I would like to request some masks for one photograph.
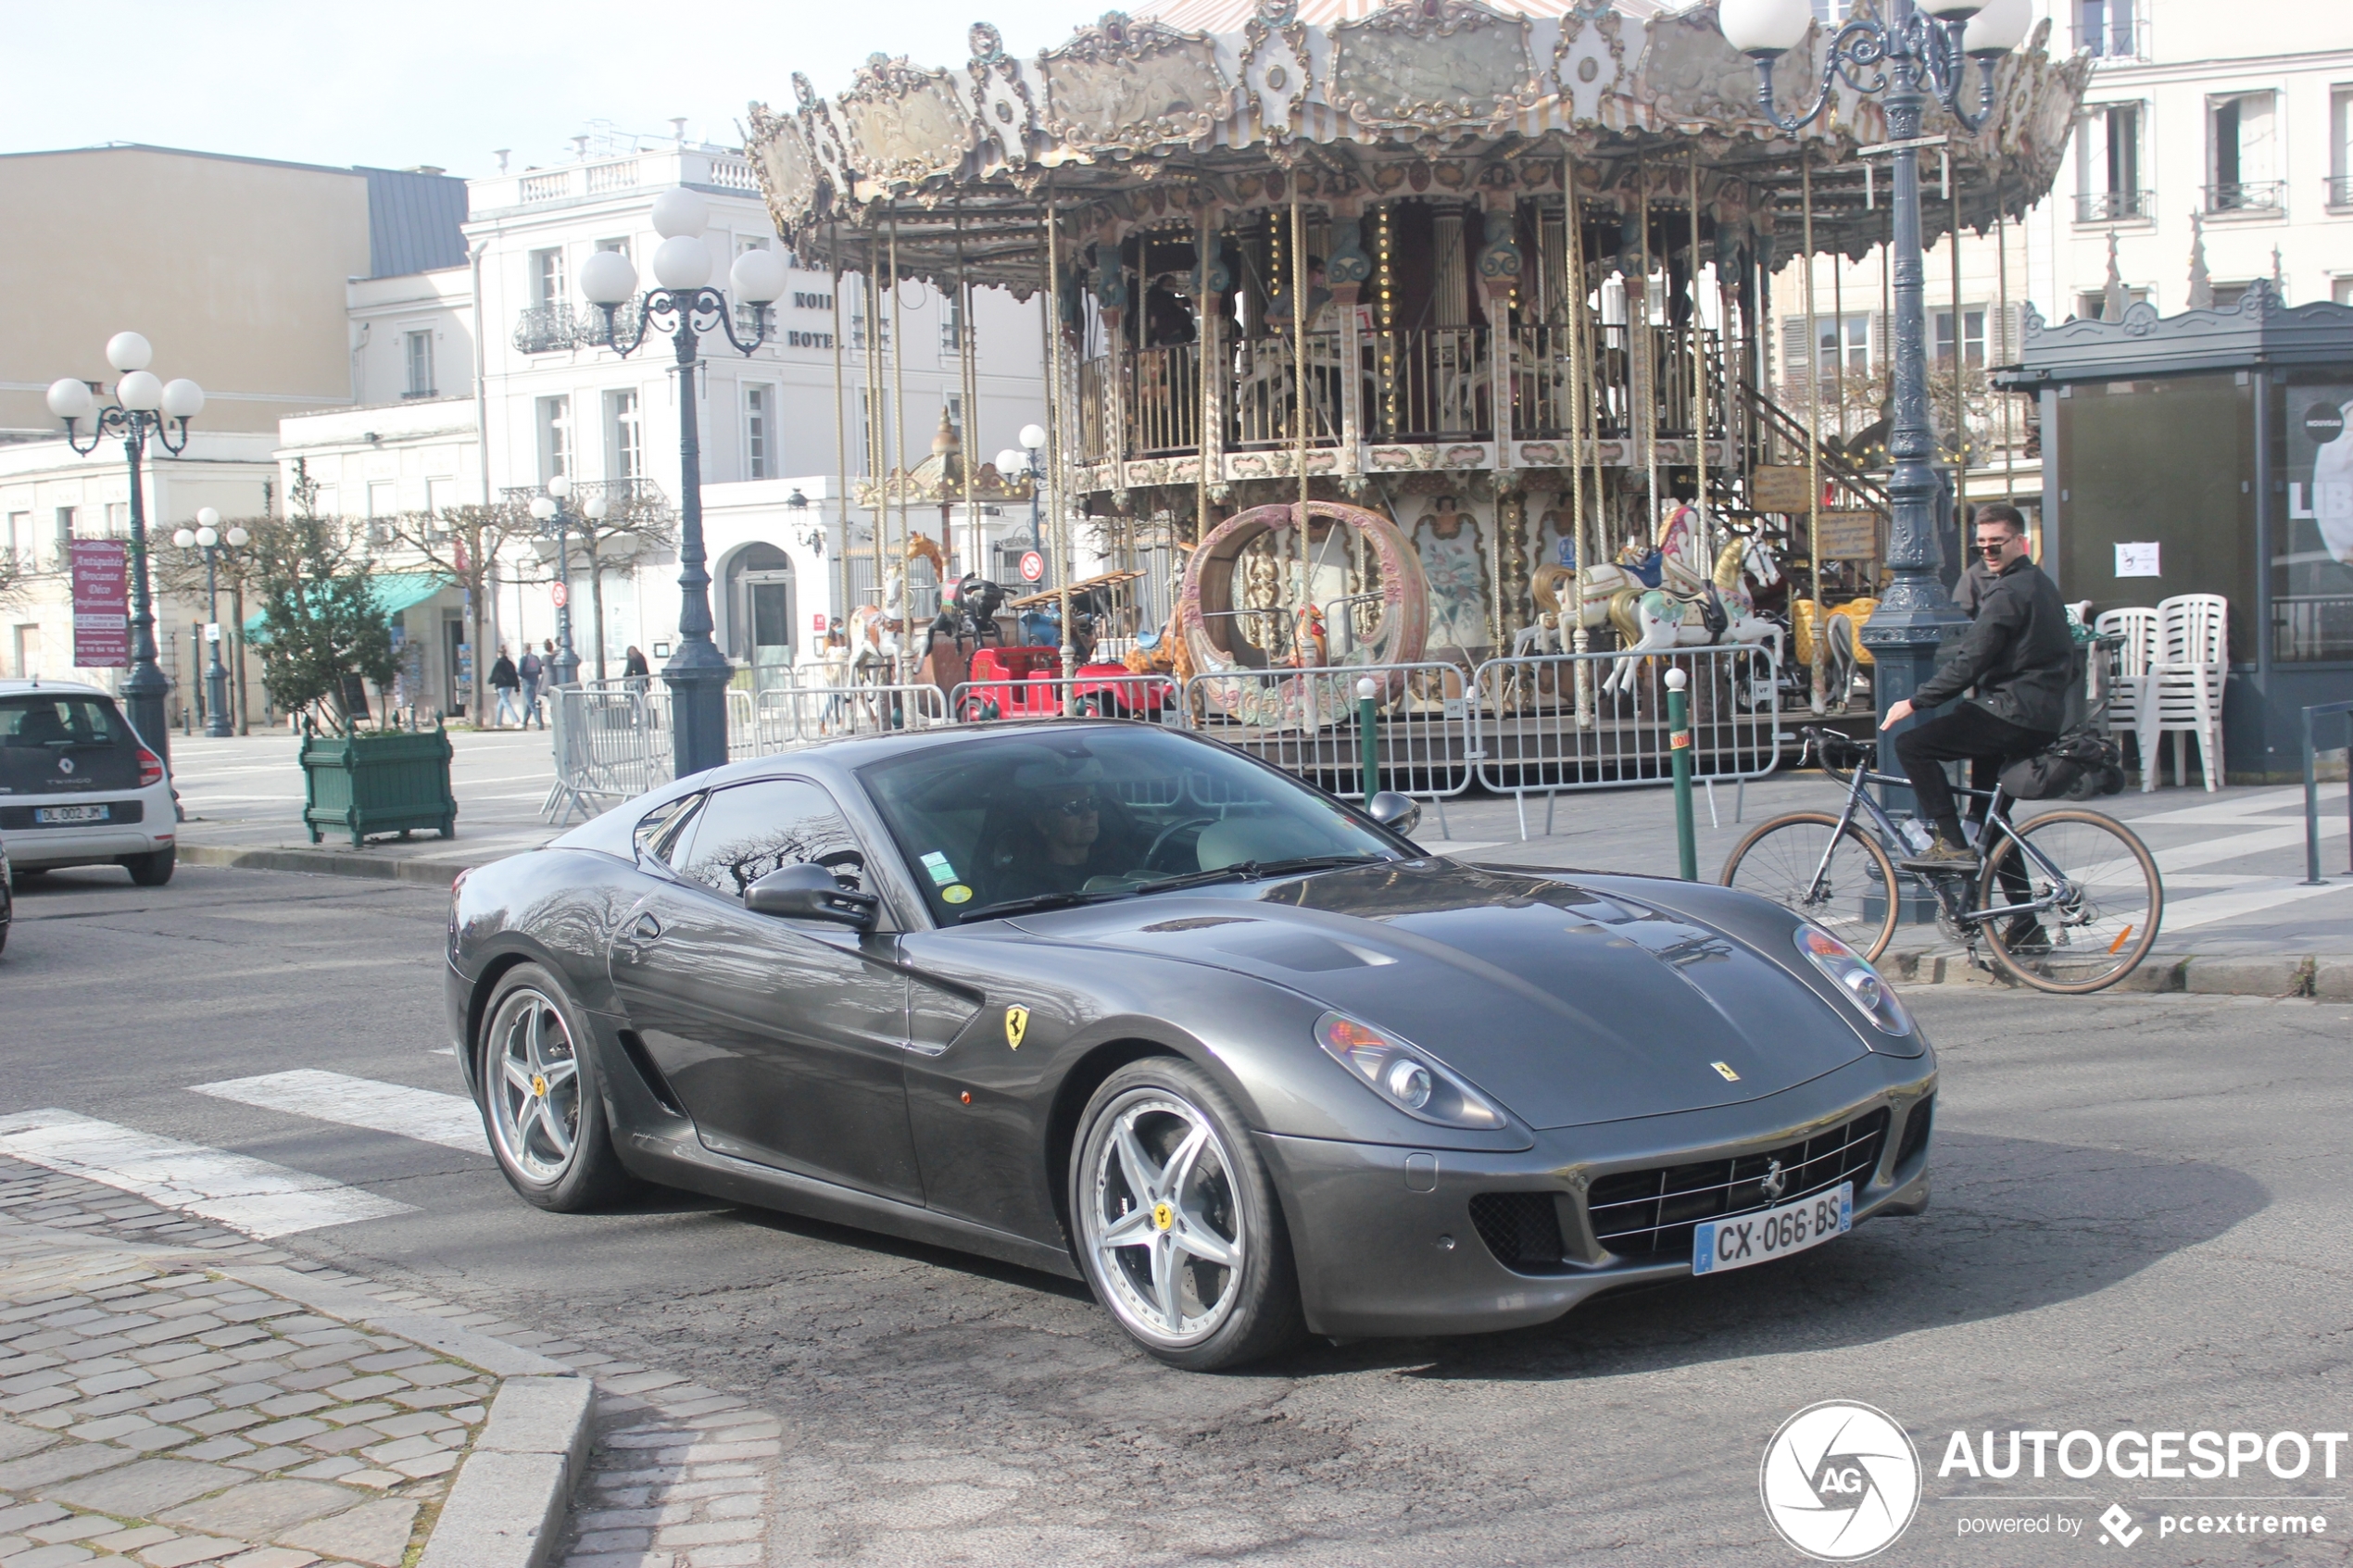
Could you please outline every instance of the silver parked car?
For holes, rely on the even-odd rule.
[[[101,689],[79,683],[37,679],[0,681],[0,844],[18,875],[73,866],[119,864],[142,886],[161,885],[172,876],[176,853],[176,809],[163,761],[140,741],[111,696]]]

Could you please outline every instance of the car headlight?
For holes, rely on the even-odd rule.
[[[1508,1123],[1502,1111],[1475,1089],[1406,1043],[1338,1012],[1326,1012],[1316,1022],[1315,1034],[1323,1049],[1399,1110],[1416,1119],[1441,1125],[1475,1130],[1501,1130]]]
[[[1883,1034],[1900,1036],[1912,1033],[1913,1022],[1893,989],[1867,960],[1836,937],[1816,926],[1802,923],[1793,934],[1797,948]]]

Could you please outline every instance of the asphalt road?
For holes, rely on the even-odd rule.
[[[447,901],[431,888],[200,868],[144,891],[113,872],[63,872],[20,888],[18,928],[0,960],[0,1115],[49,1107],[314,1173],[409,1206],[408,1212],[283,1236],[274,1245],[520,1321],[755,1399],[786,1423],[769,1548],[775,1562],[1130,1562],[1537,1563],[1578,1561],[1794,1562],[1758,1502],[1759,1455],[1785,1417],[1825,1399],[1867,1400],[1906,1426],[1926,1467],[1917,1520],[1880,1562],[1986,1564],[2065,1560],[2100,1549],[2095,1516],[2114,1502],[2134,1514],[2133,1558],[2167,1562],[2345,1561],[2353,1534],[2353,1446],[2339,1449],[2338,1479],[2142,1480],[1976,1481],[1937,1473],[1954,1429],[2338,1431],[2352,1428],[2353,1006],[2179,997],[2061,1000],[1958,986],[1909,993],[1944,1055],[1936,1203],[1922,1219],[1877,1221],[1796,1261],[1590,1306],[1555,1325],[1488,1338],[1316,1346],[1278,1365],[1214,1378],[1166,1372],[1134,1351],[1074,1285],[845,1230],[672,1196],[596,1218],[542,1215],[510,1197],[487,1156],[324,1118],[194,1094],[193,1085],[305,1068],[445,1093],[459,1084],[440,1025],[438,955]],[[2159,1511],[2246,1512],[2252,1496],[2325,1516],[2321,1537],[2159,1537]],[[2074,1519],[2080,1535],[1962,1536],[1963,1519]]]

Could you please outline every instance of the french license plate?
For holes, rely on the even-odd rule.
[[[1853,1190],[1851,1183],[1766,1210],[1704,1223],[1694,1228],[1692,1273],[1705,1274],[1739,1269],[1800,1252],[1851,1230],[1853,1212]]]
[[[110,819],[109,806],[102,804],[35,808],[34,822],[41,824],[57,824],[105,822]]]

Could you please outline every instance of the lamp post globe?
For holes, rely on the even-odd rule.
[[[1733,48],[1753,57],[1775,57],[1795,47],[1814,21],[1809,0],[1724,0],[1719,12],[1719,29]]]
[[[711,261],[708,247],[700,237],[692,235],[676,235],[663,240],[655,251],[651,265],[658,282],[666,290],[682,293],[701,289],[709,283],[711,271]]]
[[[46,403],[52,414],[69,424],[90,418],[96,408],[95,398],[88,383],[74,378],[61,378],[51,384],[46,393]]]
[[[585,298],[594,305],[617,307],[629,301],[636,293],[636,272],[629,258],[619,250],[597,251],[584,262],[580,270],[579,282]]]
[[[139,332],[126,331],[117,333],[108,340],[105,351],[109,365],[120,373],[145,370],[152,360],[152,347],[148,341]]]
[[[176,546],[185,550],[197,546],[198,538],[195,530],[183,526],[173,533],[173,542]]]
[[[557,508],[556,504],[548,495],[534,496],[528,504],[529,514],[536,521],[544,524],[554,518]]]
[[[583,504],[580,509],[585,517],[593,521],[602,521],[610,514],[610,501],[604,496],[599,495],[588,497]]]
[[[683,187],[673,187],[661,193],[651,204],[650,220],[658,234],[664,238],[698,237],[708,230],[710,220],[710,204],[700,194]]]
[[[227,544],[233,548],[242,548],[251,542],[251,534],[244,527],[232,525],[225,536]]]
[[[164,384],[160,390],[158,408],[166,417],[183,421],[195,418],[201,412],[206,401],[205,395],[199,384],[188,378],[179,378]]]
[[[155,413],[160,411],[163,399],[163,383],[153,373],[144,370],[134,370],[123,374],[119,381],[116,391],[118,401],[124,409],[144,413]]]
[[[547,495],[555,499],[559,504],[569,497],[573,487],[569,475],[559,473],[547,482],[546,490]]]
[[[740,301],[755,305],[766,305],[776,299],[786,291],[789,274],[782,258],[774,250],[763,246],[746,251],[737,257],[730,270],[730,288]]]
[[[1969,20],[1963,34],[1962,50],[1975,58],[1997,57],[2017,48],[2025,39],[2032,22],[2032,0],[1990,0]]]
[[[1047,433],[1043,427],[1036,423],[1024,425],[1017,437],[1025,449],[1034,453],[1043,448],[1046,443]]]

